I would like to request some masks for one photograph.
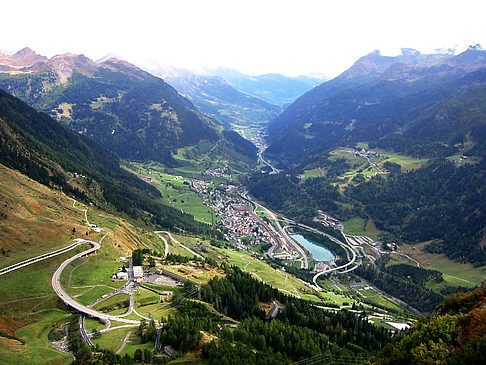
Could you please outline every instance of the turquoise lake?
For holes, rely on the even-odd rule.
[[[294,235],[290,236],[308,251],[310,252],[313,257],[315,261],[332,261],[336,258],[331,251],[326,247],[315,242],[307,239],[303,236],[299,234]]]

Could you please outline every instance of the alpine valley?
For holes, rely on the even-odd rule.
[[[251,76],[224,67],[194,71],[152,63],[135,65],[116,57],[105,57],[95,62],[83,55],[67,53],[47,58],[27,48],[13,54],[0,54],[0,364],[362,364],[485,364],[486,344],[486,53],[478,44],[457,55],[450,53],[423,54],[407,48],[398,56],[383,56],[378,50],[360,58],[350,68],[331,80],[313,76],[290,77],[274,74]]]

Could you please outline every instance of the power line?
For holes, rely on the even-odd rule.
[[[302,359],[298,361],[291,363],[291,365],[311,365],[315,364],[338,365],[357,365],[366,363],[369,357],[359,356],[349,356],[326,354],[319,354],[308,358]]]

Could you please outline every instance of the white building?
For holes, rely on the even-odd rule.
[[[134,278],[135,281],[139,282],[143,281],[143,267],[141,266],[133,266],[133,270]]]

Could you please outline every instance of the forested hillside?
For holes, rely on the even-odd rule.
[[[459,167],[446,160],[441,159],[432,161],[420,169],[404,173],[392,174],[386,178],[377,177],[346,190],[349,196],[365,204],[367,213],[373,218],[379,228],[390,232],[407,242],[435,241],[427,246],[428,252],[443,253],[453,260],[472,263],[479,266],[486,264],[486,250],[479,244],[485,238],[486,214],[484,203],[486,199],[486,167],[485,160],[476,165],[467,164]]]
[[[375,364],[460,364],[482,364],[486,362],[486,292],[484,288],[471,292],[462,293],[447,297],[441,305],[437,308],[434,316],[422,318],[413,324],[411,328],[395,337],[392,343],[388,344],[374,360]]]
[[[0,73],[0,87],[23,100],[32,106],[47,113],[76,132],[86,135],[122,157],[133,160],[154,160],[170,165],[178,164],[173,156],[185,149],[198,156],[210,154],[213,159],[221,158],[232,164],[238,164],[249,167],[256,161],[255,149],[252,144],[237,135],[233,135],[220,124],[199,112],[190,101],[178,94],[176,90],[162,80],[124,61],[116,59],[110,59],[98,64],[82,55],[65,54],[56,56],[42,63],[29,72]]]
[[[82,201],[101,205],[110,210],[114,209],[124,213],[134,219],[168,228],[186,230],[199,233],[207,233],[211,229],[207,225],[195,222],[192,216],[182,213],[178,210],[159,203],[160,192],[156,189],[120,167],[120,161],[118,157],[84,136],[78,134],[61,125],[46,114],[37,111],[0,89],[0,162],[6,166],[20,171],[33,179],[51,187],[60,189]]]
[[[204,305],[181,298],[183,314],[169,317],[161,336],[163,342],[171,344],[178,351],[183,353],[189,350],[193,350],[201,338],[201,330],[218,336],[202,346],[202,356],[212,364],[285,364],[319,355],[325,353],[342,356],[367,356],[379,349],[391,339],[388,330],[369,323],[363,317],[347,311],[328,312],[314,306],[309,303],[283,293],[253,278],[236,267],[224,266],[226,277],[221,279],[215,278],[201,288],[200,296],[202,301],[210,303],[219,312],[239,321],[237,328],[233,331],[225,327],[218,329],[217,323],[221,323],[221,319],[211,314]],[[277,303],[280,309],[276,319],[269,321],[261,307],[261,303]]]
[[[258,199],[265,202],[271,208],[279,212],[283,212],[290,217],[303,220],[312,220],[315,216],[318,209],[325,211],[342,219],[347,219],[356,214],[356,209],[342,203],[349,203],[349,200],[339,194],[338,189],[329,182],[322,178],[317,178],[307,179],[302,182],[294,172],[271,175],[255,174],[249,179],[248,186],[250,193]]]
[[[413,243],[432,241],[425,247],[428,252],[443,253],[453,260],[461,262],[470,262],[477,266],[486,265],[486,252],[482,243],[485,238],[486,214],[484,204],[486,200],[485,179],[486,170],[485,159],[477,163],[467,163],[461,166],[446,159],[433,159],[424,166],[416,170],[402,171],[398,165],[389,163],[385,164],[391,172],[383,176],[379,175],[366,180],[359,175],[341,191],[324,178],[299,179],[295,171],[286,174],[270,175],[257,174],[251,177],[248,183],[249,190],[256,198],[265,202],[270,207],[291,217],[303,220],[310,220],[317,215],[318,208],[344,221],[355,216],[371,217],[378,228],[391,234],[392,238],[401,242]],[[334,174],[334,170],[344,168],[347,163],[333,163],[328,170],[328,178]]]
[[[462,54],[455,56],[438,54],[434,55],[422,55],[415,51],[404,51],[403,56],[387,57],[375,52],[361,58],[352,67],[336,78],[313,89],[294,102],[269,127],[271,143],[267,152],[270,157],[281,162],[282,166],[291,166],[339,146],[354,146],[357,142],[366,141],[371,145],[408,153],[414,156],[448,156],[458,152],[475,154],[478,147],[484,139],[485,121],[484,95],[486,52],[472,47]]]

